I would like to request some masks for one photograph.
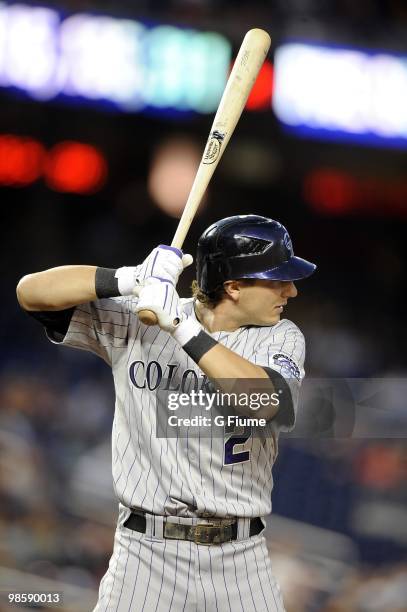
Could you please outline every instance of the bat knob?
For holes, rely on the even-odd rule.
[[[148,326],[152,326],[157,324],[158,320],[156,315],[153,311],[147,310],[141,310],[138,314],[140,321],[144,324]]]

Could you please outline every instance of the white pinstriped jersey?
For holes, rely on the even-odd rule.
[[[119,501],[129,508],[139,508],[156,515],[240,517],[265,516],[271,512],[272,468],[277,452],[278,433],[282,428],[278,421],[278,414],[268,425],[271,435],[264,438],[248,436],[244,444],[234,445],[234,437],[216,438],[156,438],[156,397],[159,386],[171,384],[171,389],[179,388],[184,380],[199,386],[204,374],[167,332],[155,327],[145,327],[133,312],[137,298],[122,297],[100,300],[78,306],[74,311],[69,329],[63,341],[64,345],[91,351],[103,358],[112,367],[116,396],[116,402],[112,436],[112,459],[114,487]],[[284,319],[272,327],[246,326],[232,332],[214,332],[212,337],[241,356],[259,365],[267,366],[281,373],[286,379],[290,387],[296,413],[300,383],[304,375],[305,344],[303,335],[294,323]],[[193,299],[184,300],[185,312],[195,318]],[[233,463],[227,463],[225,445],[233,452]]]

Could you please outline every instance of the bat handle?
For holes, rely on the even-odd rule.
[[[152,326],[157,324],[158,320],[156,315],[153,311],[147,310],[141,310],[138,314],[140,321],[144,324],[148,326]]]

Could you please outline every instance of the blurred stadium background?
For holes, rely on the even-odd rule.
[[[301,326],[307,340],[306,374],[311,377],[404,379],[407,367],[405,314],[407,185],[407,5],[401,0],[152,0],[104,2],[89,0],[44,3],[0,3],[0,205],[3,256],[1,325],[0,494],[0,611],[11,609],[4,594],[12,590],[63,591],[64,610],[84,612],[93,608],[98,584],[110,557],[116,512],[111,483],[110,440],[114,394],[108,368],[89,354],[49,346],[40,327],[18,309],[14,287],[23,274],[67,263],[85,263],[111,267],[137,264],[155,244],[171,241],[234,56],[246,30],[258,26],[272,33],[272,50],[185,244],[193,253],[199,234],[213,221],[227,215],[251,212],[275,217],[289,227],[297,253],[318,263],[318,273],[299,287],[300,295],[287,314]],[[288,612],[400,612],[407,609],[406,414],[403,384],[394,387],[392,400],[401,408],[398,435],[294,438],[281,440],[268,533],[274,569],[284,592]],[[181,281],[182,293],[187,296],[194,272],[188,270]],[[388,408],[386,396],[379,407]]]

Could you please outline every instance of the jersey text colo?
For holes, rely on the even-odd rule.
[[[136,360],[131,363],[129,367],[129,377],[131,382],[136,388],[141,389],[147,388],[152,391],[159,388],[166,391],[179,391],[183,392],[192,390],[197,391],[210,389],[210,384],[206,375],[198,375],[195,369],[184,369],[180,378],[179,373],[180,368],[179,364],[169,363],[162,365],[157,361],[153,360],[146,363],[140,360]]]

